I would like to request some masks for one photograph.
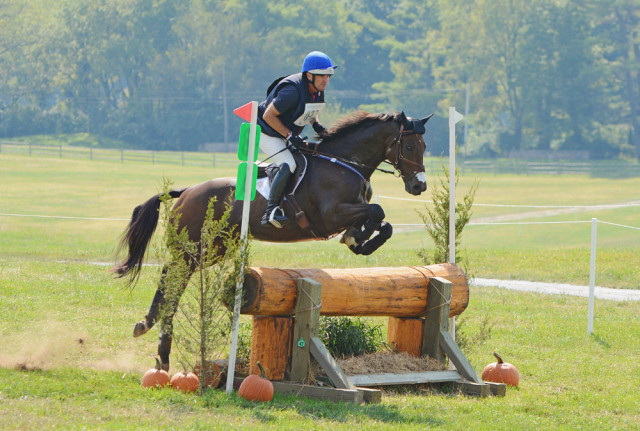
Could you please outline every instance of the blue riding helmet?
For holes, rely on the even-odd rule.
[[[329,56],[319,51],[313,51],[306,56],[303,63],[302,69],[302,73],[308,72],[312,74],[326,75],[330,75],[334,74],[334,69],[338,66],[334,66]]]

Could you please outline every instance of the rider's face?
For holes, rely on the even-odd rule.
[[[309,81],[313,83],[314,87],[319,91],[323,91],[324,92],[329,82],[331,75],[317,75],[319,74],[313,75],[309,74],[308,79],[309,77]]]

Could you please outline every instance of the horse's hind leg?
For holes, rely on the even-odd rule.
[[[157,320],[159,310],[165,301],[165,279],[168,268],[165,266],[162,271],[161,277],[158,286],[148,313],[143,320],[136,323],[134,328],[133,335],[135,337],[141,336],[149,331],[153,327]]]
[[[162,369],[169,371],[170,362],[169,357],[171,352],[173,332],[173,319],[178,309],[179,301],[187,286],[190,278],[193,272],[193,267],[180,284],[176,286],[174,291],[167,295],[166,291],[163,305],[160,309],[161,326],[158,345],[158,355],[160,356]]]

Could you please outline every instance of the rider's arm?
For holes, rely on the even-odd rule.
[[[264,121],[286,139],[291,131],[281,121],[280,116],[284,113],[290,112],[293,109],[298,105],[300,96],[297,89],[292,85],[284,85],[278,92],[272,103],[268,106],[263,115]]]
[[[279,117],[280,113],[275,107],[273,101],[267,108],[264,113],[263,116],[264,121],[272,128],[285,138],[289,135],[290,131],[282,122]]]

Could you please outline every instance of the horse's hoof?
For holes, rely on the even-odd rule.
[[[142,321],[136,323],[133,332],[133,337],[138,337],[148,332],[150,328],[147,324],[146,320],[142,320]]]

